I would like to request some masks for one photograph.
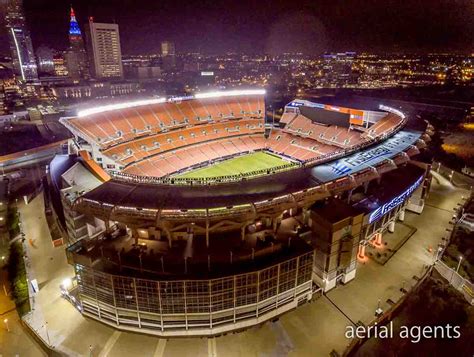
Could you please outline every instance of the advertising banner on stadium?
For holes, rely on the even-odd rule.
[[[392,137],[377,145],[356,153],[330,163],[317,166],[312,169],[312,175],[321,182],[328,182],[351,174],[377,164],[387,159],[394,157],[399,153],[406,150],[409,146],[414,145],[421,135],[421,132],[409,131],[400,131]]]
[[[374,222],[407,200],[416,189],[423,181],[423,176],[419,177],[415,183],[414,183],[402,193],[395,197],[390,201],[385,203],[372,212],[369,217],[369,224]]]

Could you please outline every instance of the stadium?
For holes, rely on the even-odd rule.
[[[200,93],[187,97],[158,98],[85,109],[60,121],[74,134],[68,145],[68,155],[59,155],[49,164],[54,209],[68,234],[67,256],[76,273],[74,289],[64,289],[63,293],[74,302],[83,315],[121,329],[163,336],[208,336],[240,330],[270,320],[311,300],[313,295],[347,283],[355,277],[358,261],[366,259],[365,248],[380,246],[383,232],[395,230],[395,221],[404,219],[405,209],[421,213],[430,182],[429,165],[418,159],[434,128],[426,122],[422,131],[407,128],[408,116],[398,109],[382,105],[376,110],[358,109],[322,104],[296,99],[287,104],[278,124],[265,123],[265,91],[258,89]]]

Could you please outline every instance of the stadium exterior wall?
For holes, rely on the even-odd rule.
[[[311,299],[313,290],[311,275],[313,263],[313,251],[258,271],[221,278],[206,280],[157,281],[108,274],[77,264],[75,268],[83,314],[120,329],[147,333],[162,336],[209,336],[244,328],[264,322],[294,308]]]

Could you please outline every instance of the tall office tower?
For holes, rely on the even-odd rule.
[[[6,0],[6,27],[8,34],[14,69],[16,75],[21,76],[22,81],[33,81],[38,80],[37,66],[31,39],[26,24],[23,8],[22,0]]]
[[[164,41],[162,42],[161,43],[161,53],[162,57],[163,69],[167,71],[174,69],[176,65],[175,48],[174,42]]]
[[[175,55],[175,46],[173,42],[166,41],[162,41],[164,42],[161,42],[161,52],[162,56]]]
[[[85,79],[89,78],[89,70],[88,66],[87,55],[85,49],[81,31],[75,16],[75,12],[71,6],[70,15],[69,40],[69,49],[65,54],[65,58],[68,70],[69,76],[73,79]]]
[[[123,78],[123,68],[121,58],[121,48],[120,43],[119,28],[117,24],[95,23],[91,17],[86,27],[86,42],[89,59],[91,74],[94,78]]]

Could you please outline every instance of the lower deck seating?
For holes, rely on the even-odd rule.
[[[161,177],[168,175],[180,170],[199,164],[215,160],[222,157],[234,155],[244,152],[250,152],[263,149],[265,148],[265,140],[262,134],[256,134],[218,140],[185,147],[142,160],[127,167],[124,172],[130,174]]]
[[[312,122],[311,119],[299,114],[285,127],[284,131],[293,134],[304,137],[308,137],[325,144],[346,148],[356,145],[363,141],[360,132],[348,127],[341,127],[330,125],[323,125]]]
[[[403,118],[402,118],[397,115],[391,113],[381,119],[373,125],[365,132],[361,136],[361,138],[366,139],[375,138],[373,137],[381,136],[388,133],[398,126],[403,122]]]
[[[123,165],[127,165],[132,163],[157,154],[182,147],[225,137],[256,133],[263,133],[263,124],[260,120],[248,119],[247,120],[233,121],[206,124],[158,134],[153,136],[146,137],[118,145],[104,151],[104,154],[111,157],[117,162]]]
[[[318,142],[310,138],[301,137],[280,131],[273,131],[268,140],[267,147],[273,151],[280,154],[291,156],[301,161],[304,161],[317,158],[317,157],[339,150],[336,147]]]
[[[303,138],[278,130],[274,130],[268,139],[261,134],[250,134],[218,139],[212,141],[175,149],[131,164],[125,168],[124,172],[130,174],[161,177],[169,175],[177,171],[193,166],[218,159],[222,157],[230,156],[245,152],[249,152],[266,149],[285,156],[304,162],[308,160],[313,160],[333,152],[338,152],[339,148],[317,142],[309,138]]]

